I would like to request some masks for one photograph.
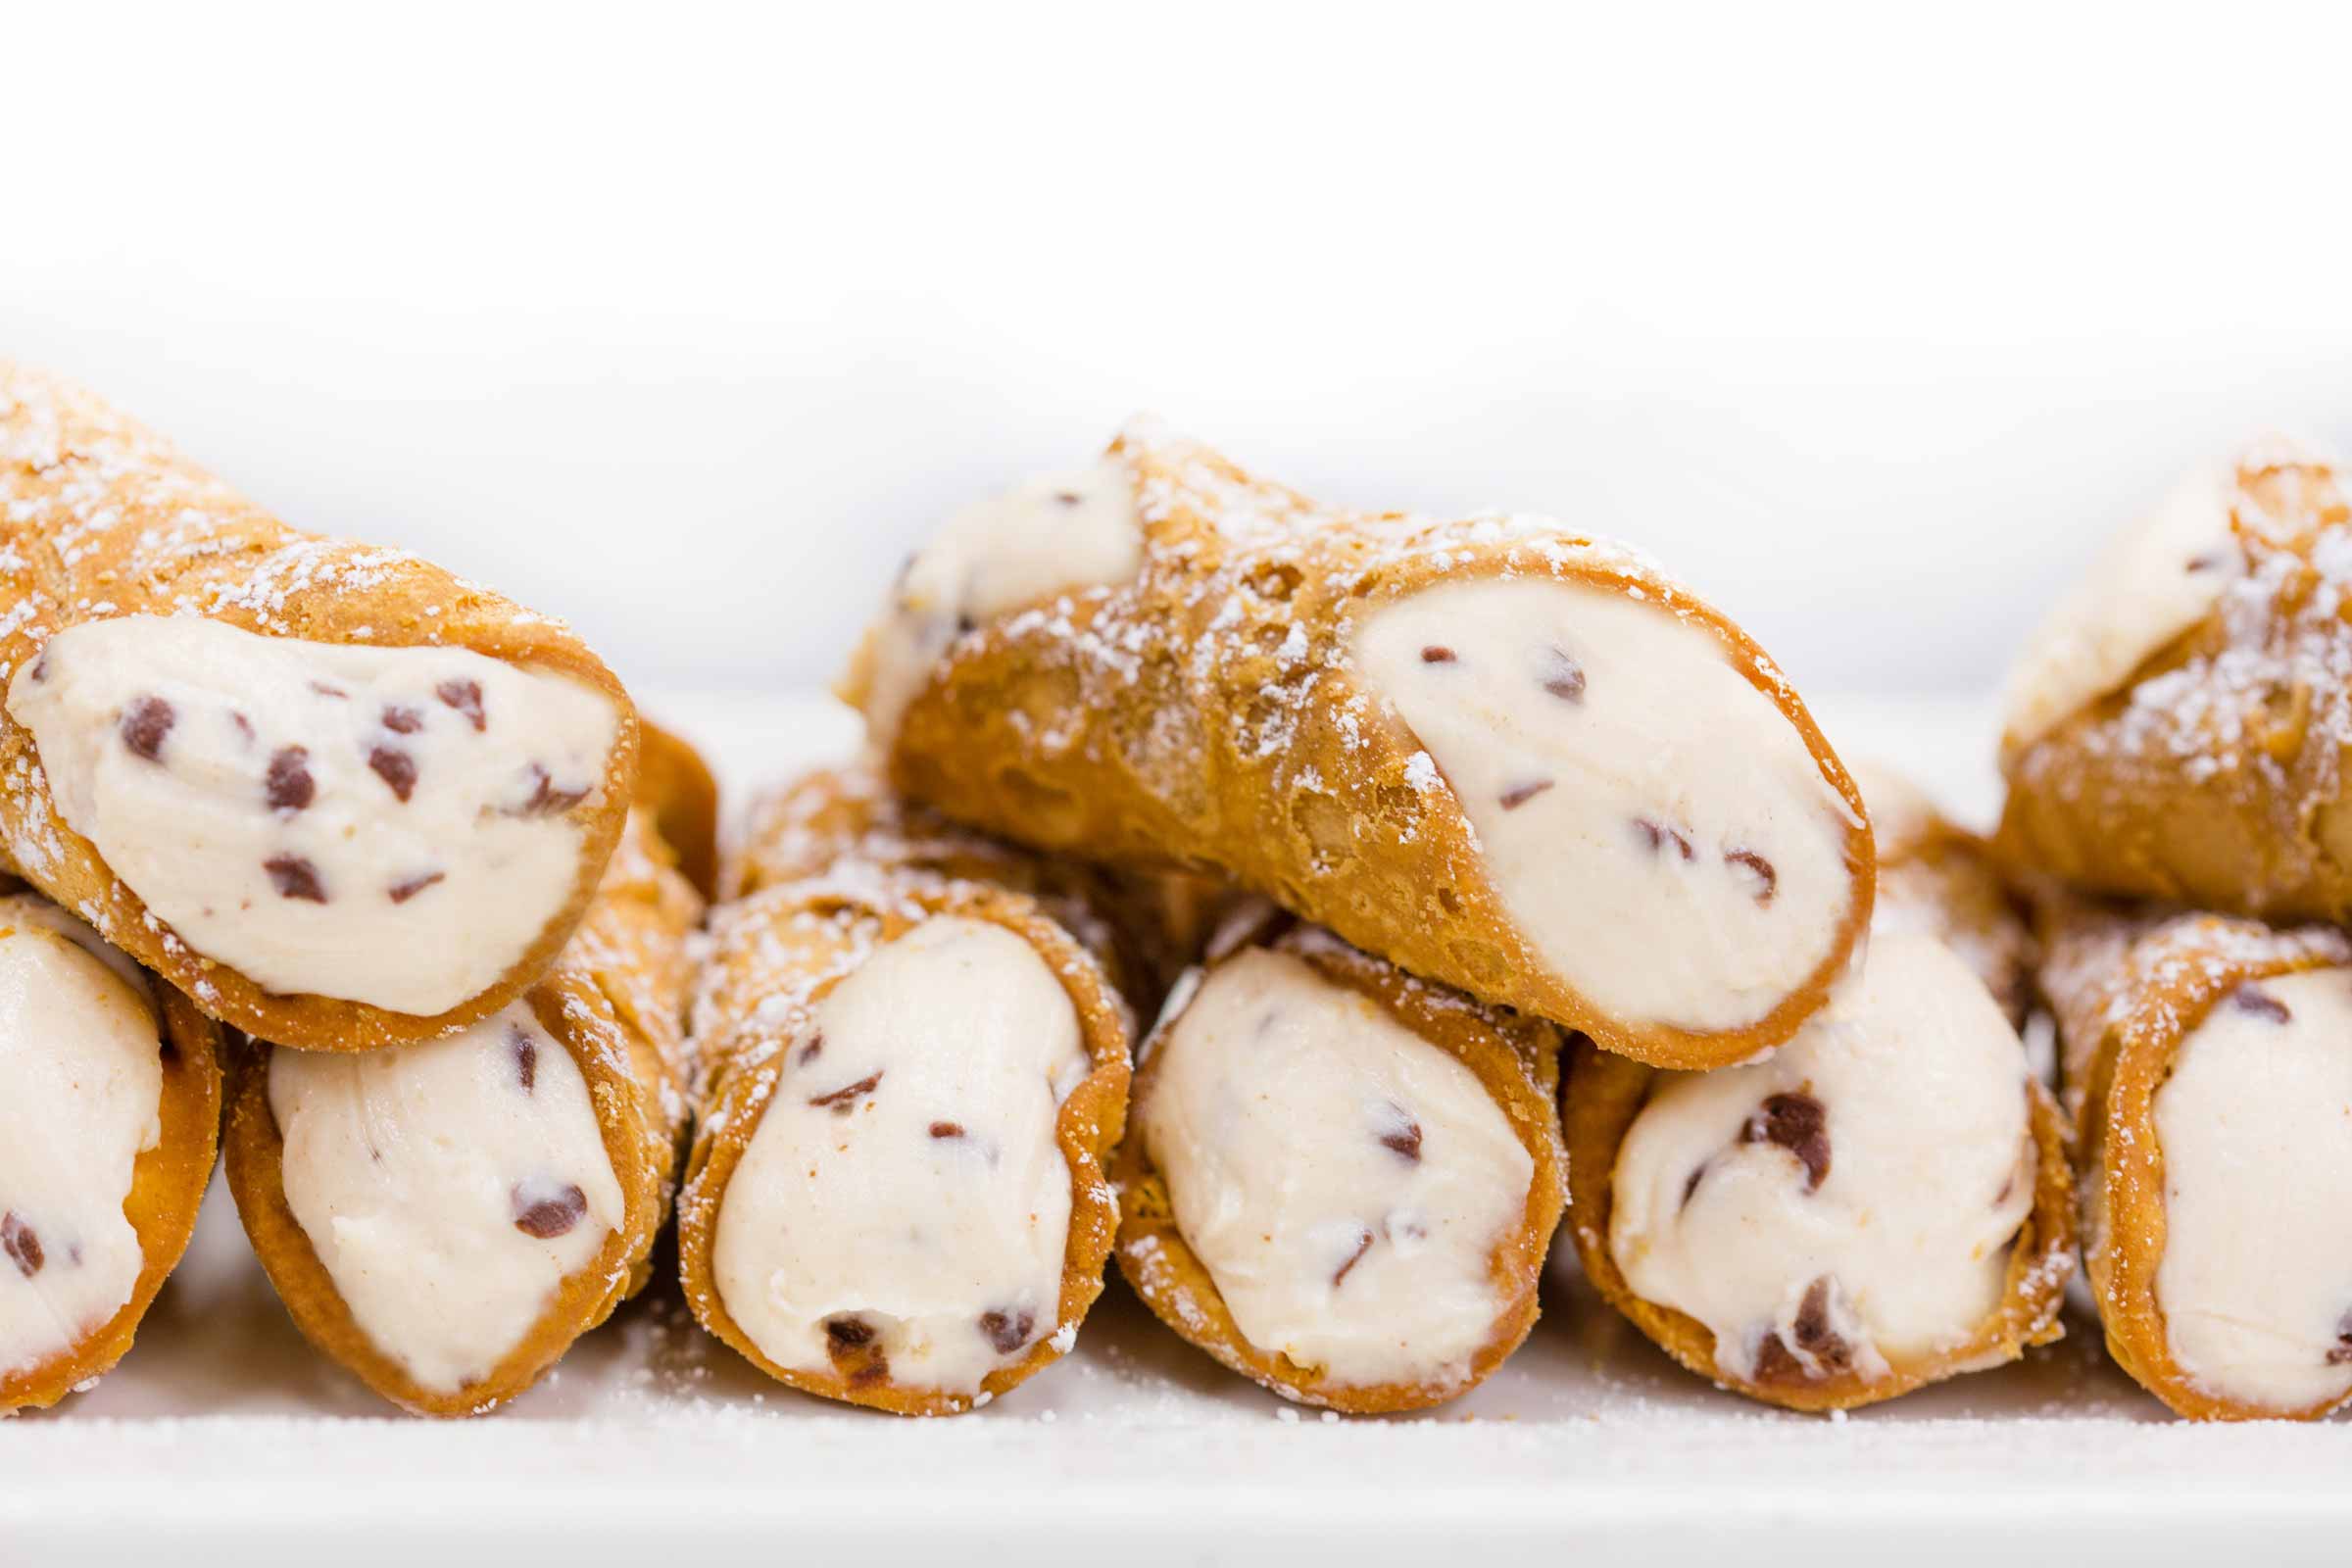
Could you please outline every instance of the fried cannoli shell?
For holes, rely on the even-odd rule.
[[[2001,760],[2009,791],[1998,842],[2016,868],[2093,892],[2284,921],[2352,919],[2352,802],[2346,788],[2352,700],[2338,672],[2352,660],[2352,624],[2343,613],[2352,497],[2336,465],[2294,444],[2272,439],[2195,474],[2053,615],[2015,679]]]
[[[730,887],[758,889],[719,909],[695,1016],[696,1043],[705,1070],[686,1186],[679,1201],[679,1252],[684,1291],[702,1325],[774,1379],[808,1393],[905,1415],[951,1415],[987,1403],[1060,1358],[1101,1290],[1119,1212],[1102,1167],[1125,1126],[1133,1016],[1095,952],[1050,915],[1040,900],[1010,888],[842,852],[843,840],[828,838],[823,852],[804,849],[826,873],[798,880],[769,880],[786,857],[755,850],[730,876]],[[716,1282],[714,1260],[719,1212],[733,1179],[775,1098],[789,1052],[808,1037],[813,1009],[874,951],[940,917],[967,919],[1004,928],[1029,946],[1055,974],[1074,1010],[1089,1070],[1060,1103],[1054,1125],[1054,1143],[1071,1174],[1071,1206],[1053,1333],[1040,1333],[1025,1354],[985,1374],[978,1395],[898,1383],[873,1347],[838,1347],[829,1371],[785,1367],[769,1357],[731,1313]],[[811,801],[839,800],[829,775],[811,785]],[[748,837],[756,847],[778,830],[771,815]],[[869,803],[842,809],[864,821]],[[986,857],[962,868],[982,872]]]
[[[1238,910],[1205,959],[1211,967],[1260,944],[1302,960],[1321,978],[1365,999],[1469,1070],[1501,1110],[1534,1163],[1523,1218],[1493,1250],[1490,1267],[1500,1308],[1491,1337],[1472,1354],[1466,1376],[1411,1382],[1348,1383],[1246,1338],[1204,1262],[1185,1239],[1164,1175],[1153,1166],[1142,1136],[1130,1133],[1113,1156],[1112,1179],[1121,1196],[1118,1260],[1127,1282],[1169,1329],[1227,1367],[1289,1399],[1348,1413],[1382,1413],[1426,1408],[1458,1396],[1483,1381],[1525,1341],[1537,1318],[1542,1269],[1567,1201],[1567,1154],[1560,1142],[1556,1109],[1562,1036],[1549,1023],[1480,1004],[1427,984],[1384,961],[1286,918],[1257,919]],[[1156,1038],[1144,1047],[1135,1102],[1145,1104],[1164,1057]],[[1154,1034],[1165,1034],[1182,1003],[1181,990]]]
[[[1874,884],[1872,838],[1859,795],[1793,690],[1752,639],[1634,553],[1591,537],[1491,517],[1450,524],[1329,511],[1194,445],[1130,431],[1109,449],[1136,493],[1144,533],[1141,575],[1119,587],[1091,589],[964,629],[885,736],[892,786],[970,824],[1051,853],[1204,873],[1241,885],[1413,972],[1587,1032],[1612,1050],[1666,1066],[1701,1067],[1747,1058],[1787,1038],[1819,1006],[1867,925]],[[1849,900],[1818,964],[1743,1026],[1708,1029],[1611,1015],[1554,973],[1496,890],[1466,812],[1449,790],[1427,788],[1430,757],[1351,668],[1344,645],[1351,622],[1431,585],[1508,577],[1574,585],[1653,608],[1710,635],[1727,661],[1798,734],[1842,814]],[[843,685],[844,697],[871,710],[881,704],[877,645],[870,640]],[[1250,514],[1250,543],[1227,536],[1218,519],[1234,511]]]
[[[483,1413],[526,1391],[575,1343],[650,1281],[654,1241],[669,1217],[685,1146],[690,1072],[684,1018],[696,967],[689,941],[704,905],[677,867],[678,856],[654,830],[651,811],[634,811],[588,913],[556,964],[525,996],[540,1028],[564,1048],[586,1082],[605,1152],[621,1188],[624,1218],[589,1263],[566,1276],[528,1333],[482,1378],[453,1392],[427,1388],[362,1329],[287,1201],[281,1167],[284,1146],[270,1099],[270,1062],[278,1047],[256,1041],[237,1055],[230,1076],[224,1143],[229,1183],[253,1247],[299,1328],[312,1344],[391,1402],[418,1415],[461,1416]]]
[[[22,1408],[47,1408],[112,1370],[131,1348],[135,1333],[170,1274],[184,1255],[215,1165],[220,1121],[222,1036],[220,1027],[175,991],[150,978],[149,987],[161,1013],[163,1045],[159,1141],[136,1157],[123,1212],[136,1235],[143,1262],[129,1298],[105,1324],[54,1358],[0,1375],[0,1415]],[[16,882],[0,872],[0,892],[19,891]]]
[[[1662,1075],[1657,1070],[1610,1054],[1578,1040],[1567,1054],[1563,1097],[1570,1185],[1570,1231],[1588,1280],[1605,1299],[1689,1370],[1756,1399],[1806,1412],[1853,1408],[1886,1399],[1955,1375],[2017,1359],[2027,1347],[2051,1343],[2061,1336],[2058,1316],[2075,1245],[2075,1203],[2062,1116],[2053,1098],[2037,1080],[2027,1083],[2030,1126],[2037,1155],[2034,1197],[2030,1216],[2015,1238],[2000,1306],[1968,1341],[1939,1353],[1892,1365],[1886,1377],[1871,1378],[1852,1368],[1816,1379],[1763,1382],[1730,1377],[1717,1362],[1715,1337],[1710,1328],[1676,1308],[1643,1299],[1631,1290],[1609,1248],[1618,1151]]]
[[[119,411],[78,387],[0,360],[0,492],[9,495],[0,570],[0,681],[28,665],[55,635],[78,624],[117,616],[191,614],[263,636],[373,648],[447,647],[571,678],[611,699],[619,724],[602,784],[563,813],[579,831],[578,873],[569,898],[502,977],[461,1004],[427,1017],[318,995],[280,995],[191,949],[110,869],[96,846],[69,827],[52,796],[31,732],[0,706],[0,844],[27,880],[228,1025],[252,1036],[321,1050],[361,1050],[438,1037],[490,1015],[517,998],[547,970],[584,915],[627,818],[639,750],[635,711],[616,676],[566,627],[414,557],[294,530],[242,497]]]
[[[1882,765],[1861,761],[1853,773],[1870,805],[1879,853],[1876,930],[1915,928],[1943,940],[1976,971],[2015,1027],[2023,1027],[2032,1008],[2035,953],[2032,930],[1986,841],[1950,820],[1907,776]]]
[[[2342,1404],[2340,1396],[2293,1411],[2243,1403],[2199,1384],[2176,1360],[2155,1288],[2167,1246],[2166,1162],[2155,1107],[2182,1045],[2220,1002],[2251,983],[2352,964],[2352,939],[2333,927],[2276,928],[2247,919],[2129,907],[2087,900],[2045,886],[2034,894],[2044,956],[2040,986],[2058,1020],[2065,1100],[2076,1128],[2075,1155],[2082,1174],[2085,1268],[2114,1360],[2175,1412],[2193,1419],[2316,1419]]]
[[[656,835],[675,853],[678,870],[708,904],[719,897],[719,787],[702,753],[679,735],[640,716],[640,755],[635,793],[637,807],[651,814]]]

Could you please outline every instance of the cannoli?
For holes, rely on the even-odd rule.
[[[1452,523],[1330,510],[1248,474],[1201,447],[1137,425],[1085,471],[1028,487],[959,515],[910,561],[845,680],[901,790],[971,824],[1051,852],[1205,871],[1244,885],[1406,969],[1587,1032],[1610,1049],[1667,1066],[1710,1066],[1748,1057],[1788,1038],[1821,1003],[1868,921],[1874,851],[1859,797],[1787,680],[1747,636],[1634,552],[1541,519],[1486,515]]]
[[[1291,1400],[1351,1412],[1402,1411],[1439,1403],[1476,1386],[1524,1341],[1538,1315],[1538,1280],[1566,1197],[1555,1098],[1560,1039],[1555,1027],[1411,978],[1318,928],[1243,911],[1218,936],[1201,967],[1177,989],[1142,1054],[1132,1128],[1112,1163],[1123,1210],[1117,1258],[1129,1283],[1168,1327],[1226,1365]]]
[[[2050,894],[2038,901],[2045,954],[2041,985],[2058,1018],[2068,1106],[2076,1121],[2088,1279],[2114,1359],[2178,1414],[2200,1419],[2318,1418],[2352,1397],[2352,1246],[2341,1217],[2352,1204],[2352,1151],[2343,1134],[2352,1117],[2352,941],[2334,927],[2275,928],[2252,920],[2200,913],[2144,912]]]
[[[1984,897],[1990,872],[1957,863],[1983,848],[1921,808],[1915,791],[1871,781],[1867,786],[1886,857],[1866,959],[1835,989],[1828,1004],[1768,1061],[1699,1073],[1660,1073],[1579,1043],[1570,1051],[1563,1099],[1571,1179],[1571,1231],[1588,1277],[1601,1296],[1690,1370],[1754,1398],[1807,1411],[1864,1405],[1956,1374],[2002,1363],[2059,1336],[2058,1310],[2074,1253],[2074,1207],[2060,1114],[1997,997],[2015,993],[2027,943],[2014,912]]]
[[[479,1414],[526,1390],[576,1341],[649,1281],[652,1243],[670,1212],[689,1110],[684,1017],[693,974],[688,938],[703,908],[645,811],[635,811],[584,920],[554,967],[526,995],[484,1020],[438,1040],[356,1054],[253,1044],[233,1068],[225,1138],[228,1180],[253,1246],[299,1328],[317,1347],[389,1400],[418,1414]]]
[[[188,1244],[215,1159],[220,1102],[220,1031],[178,994],[157,982],[76,918],[11,880],[0,888],[0,1413],[52,1405],[111,1370],[130,1348],[139,1323]]]
[[[2000,842],[2016,864],[2087,890],[2281,920],[2352,918],[2352,791],[2344,756],[2352,738],[2352,493],[2334,465],[2287,441],[2269,440],[2191,475],[2153,515],[2117,542],[2101,564],[2052,615],[2012,676],[2002,756],[2009,790]]]
[[[1081,915],[1080,884],[1010,850],[902,815],[869,778],[820,773],[760,811],[726,879],[737,900],[719,909],[693,1027],[706,1071],[678,1235],[685,1292],[702,1324],[774,1378],[808,1392],[905,1414],[949,1415],[987,1403],[1066,1353],[1102,1285],[1118,1212],[1101,1165],[1125,1124],[1133,1019],[1112,976],[1118,966],[1108,913]]]
[[[1866,760],[1854,765],[1853,774],[1868,799],[1878,851],[1878,891],[1873,913],[1873,933],[1915,932],[1933,936],[1951,949],[1976,974],[2016,1028],[2024,1029],[2033,1006],[2035,953],[2032,930],[1984,839],[1949,820],[1906,775]]]
[[[322,539],[285,527],[92,395],[0,361],[0,847],[31,882],[220,1019],[253,1036],[316,1050],[363,1050],[439,1036],[506,1009],[550,964],[582,915],[623,826],[636,763],[637,721],[618,681],[566,628],[404,554]]]

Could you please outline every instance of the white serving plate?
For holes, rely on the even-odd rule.
[[[216,1184],[188,1256],[117,1373],[56,1411],[0,1423],[0,1566],[65,1561],[298,1563],[498,1561],[823,1564],[831,1561],[1198,1563],[1266,1558],[1428,1564],[1438,1557],[1708,1563],[1985,1562],[1987,1553],[2147,1560],[2341,1561],[2352,1548],[2352,1436],[2342,1424],[2194,1428],[2173,1422],[2104,1358],[2094,1322],[2073,1315],[2067,1339],[2012,1367],[1956,1381],[1841,1420],[1789,1416],[1716,1391],[1680,1370],[1589,1294],[1561,1247],[1542,1319],[1526,1347],[1477,1392],[1424,1417],[1344,1419],[1290,1407],[1176,1341],[1114,1279],[1068,1360],[982,1412],[921,1423],[826,1404],[768,1383],[698,1330],[673,1286],[657,1286],[579,1346],[541,1386],[491,1418],[451,1424],[398,1417],[300,1340],[250,1255],[224,1191]],[[1906,762],[1958,812],[1982,819],[1993,800],[1985,704],[1878,701],[1816,705],[1840,751]],[[731,788],[837,751],[849,742],[847,715],[821,702],[675,697],[649,706],[710,746]]]

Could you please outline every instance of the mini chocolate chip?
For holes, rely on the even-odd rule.
[[[480,685],[472,680],[457,681],[440,682],[434,694],[444,704],[467,718],[477,733],[486,730],[486,716]]]
[[[533,1093],[535,1089],[537,1048],[529,1033],[517,1025],[510,1029],[510,1046],[515,1064],[519,1086],[525,1094]]]
[[[876,1335],[873,1327],[856,1316],[844,1316],[827,1319],[824,1326],[830,1347],[854,1349],[870,1344]]]
[[[935,1140],[945,1140],[959,1139],[965,1136],[965,1130],[960,1124],[951,1121],[936,1121],[930,1124],[928,1131],[931,1138]]]
[[[1736,849],[1725,854],[1726,863],[1742,866],[1753,872],[1761,883],[1754,897],[1760,906],[1771,906],[1777,891],[1777,873],[1771,862],[1763,857],[1745,849]]]
[[[1686,1182],[1682,1195],[1681,1206],[1687,1207],[1709,1169],[1709,1164],[1702,1163],[1691,1171]]]
[[[1082,493],[1075,491],[1063,490],[1057,492],[1055,498],[1060,505],[1072,507],[1079,505],[1083,499]]]
[[[2232,1004],[2238,1010],[2263,1017],[2274,1023],[2284,1024],[2291,1021],[2292,1014],[2289,1008],[2276,998],[2248,983],[2238,987],[2231,995]]]
[[[877,1070],[865,1078],[828,1093],[810,1098],[808,1102],[808,1105],[846,1110],[857,1098],[874,1090],[884,1075],[884,1070]]]
[[[977,622],[969,613],[959,613],[957,617],[956,628],[958,636],[967,635],[976,629]]]
[[[29,677],[34,684],[46,683],[49,678],[49,661],[45,652],[36,661]]]
[[[1680,831],[1645,817],[1636,817],[1633,824],[1651,853],[1659,852],[1668,841],[1673,843],[1686,862],[1694,859],[1694,851],[1690,841]]]
[[[329,902],[315,864],[306,858],[290,855],[281,855],[269,858],[264,864],[281,898],[324,904]]]
[[[1571,703],[1581,703],[1585,696],[1587,679],[1581,665],[1563,651],[1555,647],[1547,650],[1548,665],[1542,688],[1554,698]]]
[[[392,748],[379,746],[371,750],[368,760],[369,766],[389,787],[401,803],[406,804],[412,798],[417,777],[417,766],[408,754]]]
[[[397,734],[413,734],[420,731],[423,725],[423,715],[418,710],[396,706],[387,706],[383,709],[380,721],[385,729]]]
[[[166,738],[175,722],[175,710],[169,702],[154,696],[143,696],[134,700],[125,710],[120,722],[120,732],[125,748],[134,755],[150,761],[158,761]]]
[[[349,696],[347,691],[322,682],[313,681],[309,684],[315,693],[333,700],[348,700]]]
[[[2327,1364],[2335,1365],[2352,1364],[2352,1311],[2347,1311],[2339,1320],[2337,1327],[2337,1344],[2328,1350],[2326,1358]]]
[[[388,898],[394,905],[403,905],[420,893],[445,880],[445,872],[436,870],[413,876],[391,886],[387,891]]]
[[[1423,1133],[1420,1124],[1401,1107],[1392,1104],[1387,1107],[1393,1114],[1377,1138],[1383,1146],[1411,1163],[1420,1162]]]
[[[36,1232],[11,1211],[0,1215],[0,1249],[17,1266],[24,1277],[30,1279],[41,1271],[44,1261],[44,1253]]]
[[[1341,1286],[1348,1274],[1369,1250],[1374,1241],[1374,1234],[1367,1229],[1360,1231],[1358,1244],[1353,1251],[1335,1273],[1332,1281],[1335,1290]]]
[[[2185,564],[2184,570],[2189,573],[2197,573],[2213,569],[2224,564],[2226,558],[2221,552],[2207,552],[2191,558]]]
[[[1752,1380],[1759,1384],[1802,1381],[1805,1377],[1803,1366],[1776,1332],[1767,1332],[1758,1344]]]
[[[1499,797],[1499,804],[1505,810],[1514,809],[1541,794],[1552,788],[1555,780],[1544,779],[1510,788]]]
[[[823,1038],[820,1032],[811,1038],[802,1049],[797,1059],[800,1065],[806,1065],[818,1057],[822,1054]]]
[[[1797,1347],[1812,1356],[1817,1365],[1829,1372],[1844,1371],[1852,1364],[1852,1347],[1832,1328],[1830,1310],[1831,1279],[1825,1275],[1816,1278],[1808,1287],[1792,1326]]]
[[[315,781],[307,766],[308,754],[306,748],[293,746],[281,749],[272,756],[266,776],[266,799],[270,809],[292,812],[302,811],[312,804],[316,795]]]
[[[543,765],[535,762],[529,765],[529,775],[533,782],[533,790],[522,806],[509,814],[527,816],[545,816],[561,814],[579,805],[590,794],[587,786],[574,790],[557,790],[551,776]]]
[[[1450,663],[1456,662],[1457,656],[1451,648],[1441,645],[1427,645],[1421,650],[1420,657],[1423,663]]]
[[[1776,1094],[1767,1098],[1742,1127],[1742,1144],[1769,1143],[1790,1152],[1807,1171],[1806,1192],[1818,1191],[1831,1166],[1831,1147],[1826,1125],[1826,1107],[1808,1092]]]
[[[231,723],[245,741],[250,742],[256,738],[256,731],[249,717],[240,711],[232,710],[227,714]]]
[[[981,1315],[978,1321],[980,1330],[1000,1355],[1009,1355],[1029,1343],[1034,1329],[1034,1314],[1026,1309],[1011,1314],[992,1310]]]
[[[546,1240],[558,1238],[570,1232],[586,1213],[587,1203],[584,1192],[577,1185],[565,1185],[548,1197],[532,1199],[526,1196],[526,1184],[519,1184],[513,1190],[512,1197],[515,1228],[535,1238]]]

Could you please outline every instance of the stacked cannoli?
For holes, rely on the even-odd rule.
[[[290,530],[88,392],[0,361],[0,853],[24,885],[0,899],[0,1411],[54,1399],[114,1364],[186,1241],[221,1137],[248,1231],[301,1329],[385,1396],[419,1411],[478,1410],[518,1391],[645,1277],[683,1152],[687,1081],[682,1019],[701,901],[682,874],[712,875],[712,790],[697,757],[666,737],[649,737],[640,794],[640,725],[616,678],[566,628],[410,556]]]
[[[947,816],[1053,863],[1107,866],[1146,974],[1180,974],[1142,1052],[1128,1132],[1110,1162],[1121,1204],[1118,1259],[1131,1285],[1171,1328],[1232,1368],[1294,1399],[1357,1412],[1424,1407],[1473,1387],[1526,1338],[1567,1181],[1557,1095],[1569,1031],[1632,1061],[1695,1072],[1788,1051],[1840,994],[1880,889],[1862,797],[1775,665],[1735,625],[1634,552],[1538,518],[1486,515],[1452,523],[1326,508],[1141,423],[1087,468],[1025,486],[956,516],[906,564],[845,678],[899,813]],[[1977,1226],[2038,1268],[2036,1238],[2067,1227],[2037,1205],[2042,1166],[2016,1034],[1960,959],[1943,960],[1990,1022],[1963,1069],[1984,1077],[1981,1161],[2014,1182]],[[2054,1278],[1978,1298],[1955,1288],[1968,1332],[2003,1348],[2043,1333]],[[779,1018],[806,1010],[787,978],[774,978]],[[787,1032],[770,1031],[752,1057],[783,1060]],[[729,996],[722,1025],[756,1004]]]
[[[2014,869],[2034,882],[2043,956],[2038,979],[2059,1026],[2063,1088],[2080,1160],[2088,1278],[2115,1359],[2177,1413],[2197,1418],[2315,1417],[2352,1397],[2352,1243],[2328,1217],[2352,1181],[2340,1135],[2352,1108],[2352,947],[2335,924],[2352,915],[2352,806],[2346,766],[2352,720],[2343,671],[2352,668],[2352,493],[2334,463],[2297,443],[2273,438],[2192,473],[2052,616],[2012,681],[2002,757],[2009,787],[2000,842]]]

